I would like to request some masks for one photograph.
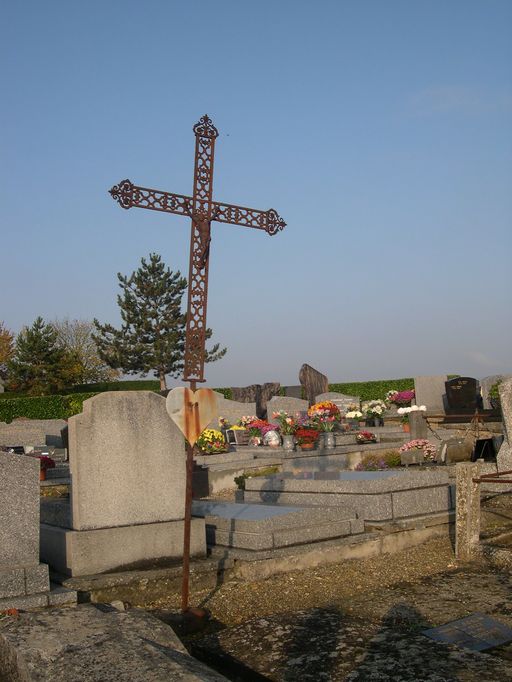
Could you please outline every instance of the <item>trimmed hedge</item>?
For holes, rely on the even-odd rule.
[[[127,381],[104,382],[99,383],[78,385],[68,389],[64,389],[61,394],[65,395],[75,393],[80,393],[91,392],[96,393],[110,391],[124,391],[141,390],[160,391],[160,384],[159,380],[125,380]]]
[[[0,422],[5,422],[9,423],[14,419],[21,417],[32,419],[66,419],[73,415],[81,412],[84,400],[91,397],[97,393],[92,392],[78,394],[42,396],[32,397],[23,397],[12,399],[7,399],[0,401]]]
[[[213,390],[217,392],[222,394],[226,399],[231,400],[232,398],[232,392],[231,388],[214,388]]]
[[[329,391],[342,393],[360,397],[362,401],[380,399],[384,399],[387,392],[391,390],[399,391],[414,390],[414,378],[403,378],[401,379],[392,379],[375,381],[329,384]]]

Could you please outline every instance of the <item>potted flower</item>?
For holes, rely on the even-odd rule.
[[[319,437],[319,430],[309,427],[303,426],[296,430],[295,437],[302,450],[313,450]]]
[[[356,434],[356,442],[359,444],[371,443],[375,443],[377,439],[375,434],[371,432],[367,431],[362,431]]]
[[[247,424],[247,428],[249,432],[249,445],[261,445],[265,436],[272,431],[276,431],[276,427],[274,424],[270,424],[268,421],[255,418]]]
[[[324,447],[331,448],[335,447],[335,438],[332,432],[334,428],[341,420],[341,415],[338,407],[332,401],[325,401],[316,403],[309,408],[308,415],[313,424],[324,434]]]
[[[294,448],[294,434],[298,426],[297,420],[286,412],[281,410],[277,412],[272,412],[272,418],[278,421],[283,443],[283,449],[292,451]]]
[[[228,450],[226,441],[223,434],[219,431],[215,429],[205,429],[200,435],[196,442],[201,454],[218,454],[226,452]]]
[[[386,399],[388,402],[400,407],[410,406],[412,401],[415,397],[415,390],[406,390],[404,391],[389,391],[386,395]]]
[[[345,417],[348,421],[351,429],[356,430],[359,428],[359,423],[363,418],[363,413],[358,409],[350,409],[345,415]]]
[[[383,416],[387,409],[385,401],[378,399],[380,400],[373,400],[363,403],[362,410],[365,417],[366,426],[379,426],[384,425]]]
[[[40,462],[40,474],[39,478],[41,482],[42,481],[46,480],[46,474],[47,470],[51,468],[55,468],[55,462],[52,458],[47,455],[39,455],[38,458]]]

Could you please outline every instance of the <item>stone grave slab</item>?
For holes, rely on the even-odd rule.
[[[370,522],[390,522],[433,514],[450,513],[454,507],[454,498],[447,470],[443,468],[423,467],[419,470],[355,471],[322,471],[284,472],[267,478],[261,477],[246,480],[243,502],[257,502],[269,504],[334,506],[339,505],[354,512],[358,517]]]
[[[436,641],[454,645],[474,651],[483,651],[512,642],[512,629],[498,620],[483,613],[476,612],[467,617],[453,621],[438,627],[425,630],[421,633]]]
[[[355,517],[353,513],[339,507],[321,508],[305,508],[283,505],[283,506],[259,504],[210,502],[206,501],[193,501],[193,515],[204,517],[206,525],[208,544],[225,546],[239,549],[262,550],[290,546],[346,536],[364,531],[363,522]]]
[[[129,566],[141,566],[154,561],[181,559],[182,547],[185,488],[185,449],[182,434],[167,414],[164,397],[148,391],[117,391],[99,394],[85,401],[82,413],[69,418],[69,461],[71,476],[71,501],[67,511],[65,502],[57,506],[50,500],[42,499],[41,556],[58,571],[71,576],[97,573]],[[192,525],[191,546],[193,555],[202,556],[206,550],[203,521],[196,519]]]

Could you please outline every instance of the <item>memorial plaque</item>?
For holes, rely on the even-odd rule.
[[[457,646],[475,651],[482,651],[511,642],[512,638],[512,629],[501,622],[483,613],[475,613],[468,617],[448,623],[439,627],[425,630],[422,633],[431,639],[448,644],[453,644]]]
[[[446,394],[448,406],[452,411],[473,411],[477,409],[478,405],[477,380],[469,377],[459,377],[445,382]]]

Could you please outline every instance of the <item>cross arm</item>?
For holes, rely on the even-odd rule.
[[[192,198],[187,196],[172,193],[149,188],[140,187],[134,185],[127,179],[114,186],[109,192],[113,198],[125,209],[135,207],[190,216],[192,215]]]
[[[212,211],[212,220],[216,221],[265,230],[268,234],[273,235],[284,228],[287,225],[274,209],[270,209],[266,211],[262,211],[245,207],[213,202]]]

